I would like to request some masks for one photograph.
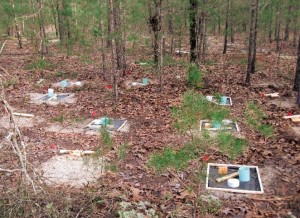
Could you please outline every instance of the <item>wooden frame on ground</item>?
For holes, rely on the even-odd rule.
[[[206,187],[207,190],[212,190],[225,191],[238,193],[253,194],[263,194],[264,192],[260,175],[259,170],[257,166],[246,166],[249,167],[251,169],[255,169],[255,170],[257,174],[257,178],[259,185],[260,190],[247,190],[239,188],[229,188],[231,187],[225,188],[213,187],[209,186],[210,176],[210,168],[212,167],[227,166],[229,169],[229,167],[238,168],[244,166],[244,165],[225,164],[208,163],[207,168]]]

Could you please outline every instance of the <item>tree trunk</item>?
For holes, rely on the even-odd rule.
[[[114,36],[113,36],[111,40],[111,74],[113,81],[113,87],[115,102],[114,100],[115,105],[116,105],[118,97],[118,88],[117,75],[115,65],[115,59],[114,55],[115,47],[115,36]],[[114,26],[115,23],[114,18],[114,7],[113,0],[108,0],[109,8],[109,14],[110,24],[111,33],[114,35],[114,31],[115,31]]]
[[[254,47],[255,27],[256,17],[256,13],[258,2],[258,0],[252,0],[251,13],[250,26],[249,43],[248,58],[247,71],[245,84],[248,85],[250,85],[250,76],[252,72],[252,65],[253,61]]]
[[[296,70],[293,89],[295,91],[299,91],[300,87],[299,83],[300,81],[300,37],[299,35],[298,45],[297,60]],[[299,95],[298,94],[298,99],[299,100]],[[298,101],[298,106],[299,104],[299,102],[300,101]]]
[[[19,47],[21,50],[23,46],[22,43],[22,38],[19,28],[18,22],[16,18],[15,8],[15,4],[14,0],[11,0],[11,4],[13,9],[13,13],[15,28],[18,40]]]
[[[219,14],[218,16],[218,33],[220,36],[221,32],[221,20]]]
[[[255,17],[254,28],[254,32],[253,49],[253,55],[251,63],[251,73],[253,74],[255,72],[256,56],[256,43],[257,39],[258,25],[258,0],[257,1],[255,11]]]
[[[154,62],[157,69],[158,69],[159,57],[159,33],[161,30],[161,23],[162,17],[161,13],[162,7],[162,0],[155,0],[153,1],[154,5],[154,12],[153,16],[151,12],[152,11],[151,2],[148,1],[148,5],[150,13],[149,23],[152,30],[154,34],[153,50],[154,52]]]
[[[51,0],[51,7],[53,19],[54,25],[55,26],[55,30],[56,38],[59,38],[59,33],[57,19],[57,11],[54,5],[54,4],[53,0]]]
[[[116,51],[116,67],[117,71],[120,71],[122,68],[122,45],[121,20],[120,15],[121,17],[120,8],[120,0],[115,0],[114,8],[113,13],[114,11],[114,32],[117,36],[115,37]]]
[[[41,59],[44,59],[44,55],[49,52],[48,51],[45,41],[46,37],[46,36],[44,24],[44,19],[42,11],[43,7],[43,3],[42,0],[38,0],[39,12],[40,10],[39,15],[39,26],[40,32],[41,44],[40,51],[41,55]]]
[[[224,43],[223,54],[226,54],[227,50],[227,43],[228,29],[229,15],[230,11],[229,13],[230,8],[231,0],[227,0],[227,4],[226,15],[225,22],[224,37]]]
[[[286,20],[285,30],[285,34],[284,39],[286,41],[288,41],[289,37],[289,28],[291,20],[290,15],[291,17],[291,11],[292,7],[290,4],[288,7],[288,12]]]
[[[57,15],[58,23],[59,35],[60,43],[63,44],[65,43],[65,27],[63,18],[62,14],[63,6],[62,0],[57,0],[57,6],[56,4],[57,8]]]
[[[163,75],[163,59],[164,53],[165,39],[163,35],[161,42],[161,53],[160,68],[159,76],[160,88],[160,92],[162,92],[163,88],[163,77],[162,79]]]
[[[197,4],[197,0],[190,0],[190,10],[189,14],[190,26],[190,62],[196,62],[197,57],[196,52],[197,43],[196,30],[196,22]]]
[[[269,30],[269,34],[268,32],[269,36],[268,34],[269,39],[269,43],[272,43],[272,25],[273,15],[273,11],[272,6],[268,7],[270,8],[270,13],[271,11],[270,15]]]

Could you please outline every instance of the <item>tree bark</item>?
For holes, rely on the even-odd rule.
[[[154,34],[153,51],[154,49],[154,62],[157,69],[158,69],[159,57],[159,34],[161,30],[161,25],[162,17],[161,13],[162,7],[162,0],[153,0],[154,6],[154,13],[152,16],[152,12],[151,1],[148,0],[148,5],[150,14],[149,23],[152,30]]]
[[[62,0],[57,0],[56,5],[57,11],[58,27],[59,31],[59,35],[60,43],[63,44],[65,43],[65,27],[63,18],[62,14],[63,6]]]
[[[256,56],[256,43],[257,39],[258,25],[258,0],[257,1],[255,9],[255,14],[254,31],[253,48],[253,56],[251,62],[251,73],[253,74],[255,72]]]
[[[254,53],[254,49],[255,41],[254,43],[255,33],[256,14],[256,10],[258,9],[258,0],[252,0],[251,12],[250,25],[249,43],[248,58],[247,71],[245,84],[248,85],[250,85],[250,76],[252,72],[253,68],[252,68]]]
[[[227,0],[227,4],[226,15],[225,22],[224,37],[224,43],[223,54],[226,54],[227,50],[227,44],[228,28],[229,16],[229,12],[230,8],[231,0]]]
[[[15,5],[15,4],[14,0],[11,0],[11,4],[13,9],[13,13],[14,19],[15,28],[18,40],[19,48],[20,49],[22,49],[23,45],[22,44],[22,38],[19,28],[18,22],[16,18]]]
[[[46,37],[44,22],[44,19],[42,11],[43,7],[43,3],[42,0],[38,0],[39,12],[40,10],[39,15],[39,22],[40,32],[41,44],[40,51],[41,55],[41,59],[44,59],[44,55],[49,52],[48,51],[45,41]]]
[[[291,16],[292,5],[289,5],[288,8],[288,12],[286,20],[285,30],[285,34],[284,39],[286,41],[288,41],[289,37],[289,28],[291,20],[290,16]]]
[[[197,43],[196,30],[196,24],[197,4],[197,0],[190,0],[190,9],[189,13],[190,27],[190,62],[196,62],[197,57],[196,52]]]
[[[299,35],[298,46],[297,59],[296,70],[293,89],[295,91],[299,91],[300,87],[299,83],[300,81],[300,37]],[[299,106],[299,102],[298,100],[298,104]],[[299,100],[299,95],[298,98]]]
[[[114,100],[115,105],[116,105],[118,97],[118,85],[116,69],[115,64],[115,59],[114,55],[115,47],[115,36],[113,36],[111,39],[111,75],[113,80],[113,84]],[[111,33],[114,35],[115,27],[114,26],[115,23],[114,18],[114,7],[113,0],[108,0],[109,8],[109,16]]]

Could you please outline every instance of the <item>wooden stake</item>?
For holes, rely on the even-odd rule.
[[[223,177],[217,178],[216,180],[218,183],[224,181],[235,177],[239,175],[239,172],[235,172],[235,173],[230,174]]]

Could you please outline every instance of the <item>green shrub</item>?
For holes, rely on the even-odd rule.
[[[36,60],[32,62],[25,67],[26,70],[30,70],[45,69],[49,69],[53,68],[54,65],[49,60],[43,59],[38,59],[40,60]]]
[[[221,106],[208,101],[206,98],[192,91],[187,91],[183,96],[183,102],[180,107],[172,108],[173,117],[175,118],[175,122],[174,127],[178,129],[180,132],[185,133],[189,130],[199,127],[199,121],[202,119],[211,119],[217,122],[220,122],[228,116],[229,112],[227,108]]]
[[[245,116],[248,123],[250,125],[256,129],[259,133],[266,137],[270,137],[272,136],[274,132],[274,128],[272,125],[268,124],[264,124],[262,123],[267,117],[266,115],[254,102],[250,101],[249,103],[248,101],[247,107],[245,112]]]
[[[188,144],[181,148],[180,150],[176,151],[170,148],[168,148],[164,149],[162,153],[157,153],[152,155],[149,161],[149,165],[153,167],[156,170],[160,172],[168,169],[169,168],[174,168],[178,170],[187,167],[188,161],[196,157],[195,153],[195,149],[193,145],[192,144]]]
[[[202,86],[203,80],[203,73],[197,66],[193,64],[192,66],[191,64],[188,70],[187,81],[189,86],[194,88],[198,88]]]
[[[229,133],[225,132],[220,132],[217,136],[217,145],[224,154],[228,155],[230,159],[234,159],[243,152],[247,144],[247,141],[244,139],[238,138],[234,136]]]

